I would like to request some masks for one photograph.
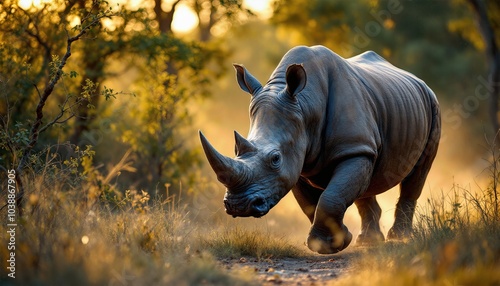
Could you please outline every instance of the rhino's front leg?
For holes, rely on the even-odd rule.
[[[327,187],[320,197],[316,210],[313,223],[311,228],[307,242],[310,249],[322,254],[329,254],[338,252],[346,248],[352,240],[352,235],[343,223],[343,219],[346,209],[358,198],[366,191],[370,181],[373,168],[373,163],[371,159],[364,156],[348,159],[338,164],[335,169],[332,177]]]
[[[293,194],[297,201],[299,205],[308,218],[312,224],[314,220],[315,211],[320,197],[323,192],[323,190],[312,186],[304,177],[300,177],[298,182],[296,184],[292,189]]]

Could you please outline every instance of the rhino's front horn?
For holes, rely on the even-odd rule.
[[[235,139],[235,150],[236,156],[240,156],[246,153],[254,152],[257,150],[255,146],[236,131],[234,131]]]
[[[201,131],[199,131],[200,139],[206,156],[212,168],[216,174],[219,181],[227,187],[233,186],[237,184],[246,177],[243,164],[221,154],[212,146],[206,138]]]

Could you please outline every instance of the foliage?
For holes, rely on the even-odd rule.
[[[191,125],[191,116],[189,112],[189,106],[193,97],[207,95],[208,91],[203,89],[206,84],[207,76],[202,69],[205,63],[198,59],[205,57],[204,52],[192,46],[191,51],[187,56],[185,63],[192,68],[187,72],[184,67],[180,68],[177,76],[161,72],[167,69],[168,55],[161,52],[152,59],[147,59],[147,66],[142,67],[135,86],[137,99],[133,101],[124,102],[122,108],[131,116],[127,118],[111,117],[115,124],[118,137],[109,139],[127,143],[137,158],[135,166],[144,172],[129,175],[140,188],[150,188],[156,185],[163,186],[181,178],[189,186],[194,183],[194,170],[201,164],[198,151],[186,143],[186,127]],[[185,83],[182,78],[190,78]],[[200,88],[195,90],[191,87],[196,86]]]
[[[1,145],[10,151],[11,160],[7,161],[10,165],[15,166],[19,173],[24,169],[27,159],[37,144],[40,134],[55,124],[65,123],[76,115],[70,110],[92,96],[95,91],[92,81],[87,81],[86,89],[79,96],[75,96],[65,91],[58,107],[59,111],[47,124],[43,125],[44,109],[50,97],[54,97],[53,93],[55,88],[67,77],[72,78],[77,74],[73,71],[67,73],[63,70],[71,54],[73,44],[92,31],[98,24],[101,19],[114,15],[111,8],[101,10],[85,15],[81,20],[82,24],[74,28],[72,34],[66,30],[66,38],[61,38],[60,43],[66,43],[60,46],[65,48],[62,58],[55,54],[51,54],[51,47],[41,38],[39,27],[32,22],[28,12],[16,6],[9,9],[4,9],[8,12],[2,15],[9,24],[1,29],[7,31],[7,35],[17,36],[16,26],[11,27],[10,17],[20,18],[33,25],[25,30],[28,35],[36,39],[38,43],[44,47],[46,52],[42,66],[33,74],[27,74],[27,81],[34,79],[40,80],[30,83],[33,100],[35,104],[33,123],[31,123],[28,142],[24,146],[15,144],[10,138],[17,137],[18,132],[9,130],[12,121],[19,113],[12,113],[10,102],[18,103],[16,97],[25,98],[30,95],[28,90],[26,94],[20,93],[16,88],[16,74],[3,73],[2,76],[8,83],[13,81],[14,85],[5,85],[2,106],[2,137],[5,141]],[[29,48],[21,51],[23,57],[29,57]],[[43,90],[38,89],[41,80],[46,82]],[[34,59],[27,60],[22,58],[19,60],[32,62]],[[96,2],[92,5],[100,6],[100,2]],[[31,65],[27,65],[26,71],[30,70]],[[15,52],[19,51],[22,47],[18,47]],[[20,108],[16,103],[14,108]],[[3,40],[10,40],[8,36]],[[24,76],[20,72],[17,76]],[[14,126],[21,126],[21,122]],[[7,7],[12,3],[6,3]],[[3,41],[2,46],[7,44]],[[47,9],[42,9],[42,13]],[[18,156],[20,151],[22,155]]]
[[[134,184],[149,191],[155,190],[156,186],[181,179],[187,171],[195,169],[199,163],[196,152],[188,145],[184,144],[183,131],[190,123],[190,115],[187,107],[192,98],[207,96],[209,92],[207,86],[220,72],[212,59],[220,59],[223,51],[219,44],[184,40],[172,34],[162,34],[157,29],[157,22],[149,16],[147,8],[131,9],[126,6],[112,5],[105,1],[50,1],[24,8],[19,6],[16,1],[4,1],[0,7],[0,85],[1,89],[0,112],[1,121],[0,140],[0,165],[6,168],[17,168],[20,175],[26,169],[36,172],[41,171],[28,163],[28,158],[42,152],[57,142],[69,141],[76,146],[92,145],[97,163],[120,158],[108,157],[105,150],[118,145],[117,157],[131,149],[130,160],[138,159],[135,175],[127,171],[127,184]],[[117,91],[116,87],[104,84],[130,70],[147,75],[130,80],[129,84],[123,86],[128,92]],[[112,114],[125,106],[131,107],[130,113],[138,116],[127,121],[138,127],[134,130],[121,125],[124,116],[113,118]],[[151,170],[142,167],[153,165],[146,163],[151,159],[159,161],[154,166],[153,178],[148,176]],[[132,82],[147,88],[131,94]],[[119,105],[124,96],[128,105]],[[110,127],[103,136],[102,126]],[[106,137],[108,143],[102,144],[104,140],[97,140]],[[185,183],[192,183],[193,179],[187,178]],[[139,136],[141,140],[128,140]],[[117,121],[109,124],[110,119]]]
[[[350,56],[369,50],[373,50],[383,56],[395,65],[414,73],[429,83],[431,87],[441,91],[439,98],[456,96],[453,91],[463,89],[462,85],[453,85],[461,81],[456,78],[467,79],[470,73],[479,73],[483,70],[475,64],[479,58],[472,53],[471,47],[458,35],[450,31],[448,24],[465,13],[471,19],[471,15],[445,1],[391,1],[387,0],[373,1],[337,1],[317,0],[311,1],[296,0],[292,1],[276,1],[272,22],[297,36],[297,42],[310,45],[324,44],[343,56]]]

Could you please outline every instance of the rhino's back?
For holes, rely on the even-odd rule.
[[[378,128],[377,132],[380,140],[377,144],[377,159],[371,183],[367,195],[371,195],[382,192],[396,185],[410,173],[423,153],[426,147],[434,120],[440,120],[437,118],[439,112],[437,100],[431,89],[421,80],[412,74],[394,66],[374,52],[370,51],[347,60],[352,67],[353,75],[358,81],[365,97],[368,97],[366,108],[373,110],[373,118]]]

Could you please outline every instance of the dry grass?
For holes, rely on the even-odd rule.
[[[109,183],[122,168],[111,168],[109,175],[100,174],[83,159],[63,164],[52,165],[24,182],[27,191],[23,217],[19,219],[16,231],[16,279],[7,278],[6,258],[10,252],[7,248],[8,236],[0,235],[0,255],[1,259],[0,284],[6,285],[249,285],[255,278],[253,273],[228,272],[219,262],[218,258],[245,255],[265,258],[298,255],[299,251],[280,238],[269,234],[239,229],[229,229],[221,225],[211,225],[208,231],[201,225],[193,221],[185,204],[171,197],[151,199],[148,193],[129,189],[122,193]],[[0,214],[1,224],[0,230],[5,234],[7,222],[6,207]],[[5,193],[1,194],[0,201],[6,201]],[[208,236],[200,235],[209,232]]]
[[[198,285],[248,285],[251,277],[232,274],[223,270],[211,253],[203,249],[200,241],[192,234],[197,232],[197,226],[188,219],[188,212],[180,203],[169,198],[152,202],[145,192],[129,191],[123,196],[111,196],[111,192],[90,204],[88,198],[86,184],[70,188],[61,172],[57,180],[51,181],[49,185],[45,178],[36,177],[27,184],[29,192],[24,216],[18,222],[16,233],[16,279],[7,278],[6,262],[8,237],[4,235],[0,236],[0,256],[2,260],[0,284],[5,285]],[[5,232],[7,214],[4,209],[1,215],[2,221],[1,232]]]
[[[157,284],[180,285],[197,285],[201,284],[212,285],[245,285],[249,281],[232,275],[222,270],[215,259],[208,253],[192,249],[190,244],[181,233],[168,231],[170,219],[157,214],[147,215],[119,215],[111,217],[100,217],[92,229],[79,225],[62,225],[53,227],[50,233],[25,226],[19,230],[17,276],[15,283],[22,285],[130,285],[153,285]],[[85,236],[89,238],[87,244],[83,244]],[[9,280],[4,282],[14,282]]]
[[[348,276],[337,282],[342,285],[473,285],[500,285],[500,217],[495,217],[495,202],[492,189],[480,191],[475,195],[469,189],[455,185],[447,195],[442,194],[439,198],[429,199],[424,207],[418,210],[413,237],[404,243],[388,243],[379,247],[366,250],[355,263],[359,269],[356,274]]]

